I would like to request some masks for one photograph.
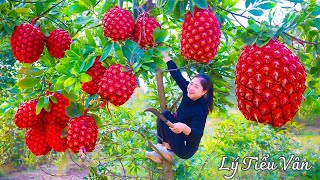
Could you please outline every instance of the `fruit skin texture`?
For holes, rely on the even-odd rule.
[[[71,38],[67,31],[60,29],[54,29],[56,30],[52,31],[46,40],[46,45],[49,52],[52,57],[57,58],[63,58],[65,54],[65,51],[70,49],[71,39]]]
[[[12,51],[14,56],[19,62],[24,63],[32,63],[37,61],[40,57],[43,51],[44,47],[45,39],[40,29],[31,24],[27,23],[25,23],[18,26],[16,26],[10,40],[10,44],[12,48]]]
[[[160,24],[158,23],[154,17],[150,17],[148,13],[142,13],[137,20],[134,27],[133,40],[137,43],[138,43],[141,48],[143,48],[154,47],[153,34],[154,31],[156,27],[160,27],[161,28]]]
[[[30,151],[36,156],[46,155],[49,151],[50,153],[51,147],[47,144],[46,139],[46,134],[44,125],[39,127],[30,129],[26,133],[25,140],[26,138],[26,144]]]
[[[86,73],[92,77],[92,80],[89,82],[83,83],[82,86],[82,90],[87,93],[91,95],[96,94],[98,91],[98,85],[100,81],[101,78],[106,70],[106,68],[102,66],[102,64],[103,63],[99,62],[100,57],[96,57],[95,61],[92,67],[90,67]]]
[[[36,115],[36,106],[38,101],[36,100],[32,100],[22,104],[18,109],[15,115],[15,123],[17,127],[22,129],[23,128],[28,129],[39,125],[43,125],[45,123],[43,117],[44,119],[44,113],[43,109],[39,115]]]
[[[66,126],[62,126],[55,123],[51,123],[46,126],[46,140],[48,144],[54,151],[59,152],[65,152],[67,149],[67,138],[65,137],[61,137],[61,134],[64,128],[68,127]]]
[[[94,119],[90,116],[85,115],[78,118],[76,118],[72,119],[68,125],[67,134],[67,144],[69,149],[74,153],[78,153],[81,147],[85,148],[86,152],[91,152],[94,150],[97,139],[98,132],[98,128]]]
[[[242,112],[246,119],[257,122],[270,124],[274,127],[279,127],[292,120],[292,119],[297,112],[301,103],[305,89],[306,74],[304,66],[300,62],[297,56],[293,53],[284,45],[279,42],[275,39],[271,39],[264,47],[259,47],[255,44],[252,46],[247,46],[243,48],[236,67],[235,73],[236,75],[235,88],[238,105],[239,110]]]
[[[134,91],[137,85],[137,81],[135,76],[129,68],[122,66],[119,64],[114,64],[109,67],[104,74],[101,79],[99,83],[99,88],[98,93],[103,100],[109,101],[116,106],[119,106],[123,104],[130,98]]]
[[[69,106],[70,102],[68,98],[64,97],[62,94],[56,93],[49,93],[46,95],[52,95],[57,99],[57,103],[51,102],[50,103],[50,108],[51,110],[45,114],[45,118],[48,122],[50,124],[57,124],[61,126],[66,126],[70,118],[67,116],[66,111],[66,107]]]
[[[220,25],[217,19],[214,14],[207,9],[196,8],[194,12],[194,17],[189,11],[185,16],[184,21],[182,25],[182,32],[180,44],[181,53],[184,58],[188,60],[193,60],[202,63],[207,63],[214,58],[217,52],[218,47],[220,43],[221,32],[220,29]]]
[[[102,22],[104,33],[105,36],[110,38],[114,41],[123,41],[128,39],[132,37],[132,35],[134,27],[134,21],[132,15],[129,11],[120,8],[116,6],[108,10],[104,16]]]

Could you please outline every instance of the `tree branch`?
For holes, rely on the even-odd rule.
[[[313,42],[309,42],[304,40],[302,40],[289,34],[286,32],[281,32],[284,34],[295,40],[299,43],[310,44],[315,45],[319,45],[320,43]],[[245,16],[241,14],[235,13],[229,10],[223,8],[219,6],[214,6],[217,7],[219,9],[229,13],[235,18],[238,23],[240,22],[234,17],[237,16],[247,19],[252,19],[249,17]],[[253,19],[256,22],[260,24],[261,22],[257,20]],[[272,27],[274,26],[268,25],[266,26]],[[239,24],[243,27],[244,27],[241,23]]]

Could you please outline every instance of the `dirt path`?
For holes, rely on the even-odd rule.
[[[5,174],[4,176],[0,176],[0,180],[36,180],[43,179],[48,180],[46,179],[53,180],[78,180],[82,179],[89,174],[89,169],[85,168],[82,168],[75,164],[75,163],[72,162],[67,165],[69,166],[62,171],[64,172],[59,173],[59,167],[51,165],[44,165],[40,167],[37,167],[37,169],[29,171],[25,170],[18,172],[14,171],[16,170],[11,169],[11,171],[4,172]]]

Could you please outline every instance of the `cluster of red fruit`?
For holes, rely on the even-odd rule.
[[[34,26],[34,24],[37,19],[34,19],[30,25],[30,23],[25,23],[15,27],[14,31],[11,37],[10,42],[12,50],[14,56],[19,62],[24,63],[33,63],[37,61],[40,57],[44,49],[45,44],[51,56],[55,58],[62,58],[64,55],[66,50],[70,49],[71,39],[67,31],[60,29],[56,29],[50,33],[50,35],[46,38],[38,27]]]
[[[36,111],[37,100],[32,100],[24,103],[19,107],[15,117],[15,124],[22,129],[27,129],[26,135],[25,137],[27,146],[34,155],[38,156],[45,155],[52,150],[59,152],[63,152],[69,149],[74,153],[78,153],[82,148],[87,152],[93,152],[97,140],[98,130],[95,120],[92,117],[85,114],[80,117],[71,119],[66,114],[66,108],[69,104],[69,100],[61,94],[57,93],[47,93],[47,96],[54,96],[50,98],[49,112],[42,110],[37,116]],[[66,136],[61,135],[66,129]]]
[[[100,57],[96,57],[95,61],[92,67],[88,69],[87,73],[92,77],[91,81],[82,84],[82,90],[89,94],[94,94],[98,93],[103,100],[111,103],[116,106],[119,106],[123,104],[130,98],[134,91],[137,85],[137,81],[135,76],[132,72],[132,70],[125,66],[118,64],[111,65],[108,69],[104,67],[100,61],[99,62]]]
[[[150,17],[148,13],[144,13],[140,14],[135,24],[131,12],[116,6],[108,10],[104,16],[102,22],[103,27],[105,36],[110,38],[114,41],[123,41],[132,38],[141,48],[145,48],[154,47],[153,34],[154,30],[158,27],[161,28],[160,24],[156,21],[154,17]]]

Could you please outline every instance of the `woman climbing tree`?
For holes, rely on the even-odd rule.
[[[179,69],[166,52],[162,52],[162,54],[172,77],[183,92],[183,98],[175,114],[173,114],[169,111],[165,111],[162,113],[168,120],[172,122],[174,126],[172,128],[167,126],[164,122],[157,118],[157,126],[158,144],[154,146],[160,151],[167,161],[172,161],[174,154],[183,159],[189,159],[195,154],[198,149],[203,133],[208,113],[212,111],[213,107],[213,86],[209,76],[202,74],[198,74],[189,82],[183,77]],[[157,163],[162,163],[162,156],[155,151],[147,151],[146,156],[153,161]]]

